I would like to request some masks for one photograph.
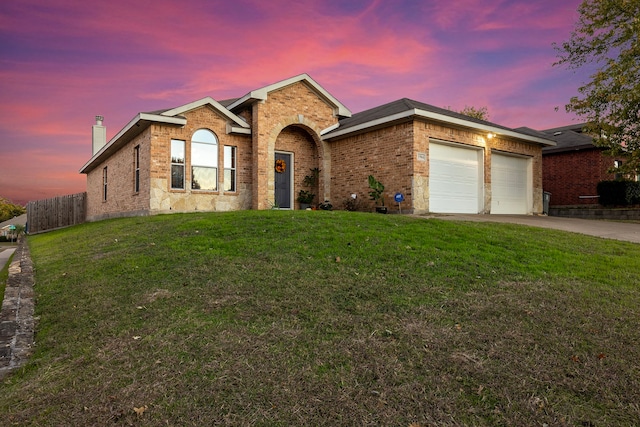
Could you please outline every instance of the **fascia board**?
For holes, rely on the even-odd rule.
[[[483,125],[473,122],[461,119],[419,109],[415,109],[415,115],[439,121],[453,124],[486,132],[491,132],[497,134],[537,143],[542,145],[553,146],[557,144],[553,141],[517,132],[502,128],[496,127],[489,125]]]
[[[230,124],[227,124],[226,129],[226,133],[229,134],[238,134],[251,135],[252,133],[251,128],[237,127]]]
[[[322,136],[338,128],[339,126],[339,122],[338,122],[320,131],[320,136]]]
[[[251,92],[240,98],[233,103],[228,106],[228,109],[231,110],[247,103],[251,103],[254,101],[262,101],[266,100],[266,93],[263,94],[260,90],[256,90]]]
[[[339,130],[332,133],[327,137],[330,139],[371,128],[376,127],[392,122],[412,117],[420,117],[456,125],[464,127],[511,137],[536,143],[549,146],[555,146],[556,142],[546,139],[528,135],[489,125],[481,125],[477,123],[461,119],[419,109],[413,109],[378,119],[345,129],[341,131]]]
[[[122,140],[127,133],[135,126],[142,122],[150,122],[170,124],[184,126],[187,122],[186,118],[176,117],[167,117],[160,115],[145,113],[139,113],[107,143],[80,169],[80,173],[84,173],[85,170],[108,150]]]
[[[161,113],[162,116],[175,116],[205,105],[209,105],[239,126],[246,128],[250,127],[248,123],[230,111],[211,97],[206,97],[201,99]]]
[[[240,98],[227,107],[231,110],[244,104],[258,100],[263,101],[267,99],[269,93],[273,91],[278,90],[298,82],[304,82],[320,95],[326,101],[333,106],[336,115],[344,117],[351,117],[351,111],[347,108],[308,75],[305,73],[264,87],[250,92],[246,95]]]
[[[331,139],[337,137],[347,135],[351,133],[358,132],[370,128],[372,128],[387,124],[388,123],[400,120],[411,117],[415,115],[415,110],[408,110],[403,112],[395,114],[378,119],[367,122],[341,130],[333,131],[330,136],[329,134],[327,139]]]

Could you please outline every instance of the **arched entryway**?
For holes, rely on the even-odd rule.
[[[276,138],[274,146],[274,205],[281,209],[299,209],[297,200],[302,190],[314,195],[311,204],[317,205],[323,197],[320,174],[313,171],[320,171],[322,166],[321,155],[318,145],[309,130],[302,126],[296,125],[289,125],[281,130]],[[310,183],[308,178],[305,182],[306,176],[312,176],[317,175],[316,182]]]

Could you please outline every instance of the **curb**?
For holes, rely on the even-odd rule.
[[[34,345],[34,331],[35,327],[34,312],[34,306],[35,300],[33,266],[28,246],[24,236],[15,251],[13,260],[9,267],[9,273],[4,298],[0,312],[0,379],[2,379],[12,371],[24,365],[32,353]]]

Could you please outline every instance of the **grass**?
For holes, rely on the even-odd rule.
[[[4,295],[5,290],[8,277],[8,270],[13,258],[13,254],[7,261],[5,265],[0,269],[0,307],[2,306]],[[2,247],[1,245],[0,248]]]
[[[463,223],[401,216],[340,212],[247,211],[234,213],[180,214],[104,221],[28,237],[36,272],[37,349],[29,364],[2,382],[0,409],[4,425],[277,425],[387,425],[410,426],[503,425],[631,426],[640,424],[640,346],[640,245],[515,225],[488,223]]]

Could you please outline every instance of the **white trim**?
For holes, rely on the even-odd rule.
[[[489,125],[483,125],[466,120],[418,109],[414,109],[415,115],[449,123],[493,133],[497,135],[503,135],[515,138],[522,139],[544,145],[553,146],[557,144],[553,141],[517,132]]]
[[[345,129],[334,132],[329,138],[332,138],[345,135],[372,127],[383,125],[387,123],[411,117],[415,115],[415,110],[409,110],[389,116],[367,122]]]
[[[320,136],[321,136],[338,128],[340,124],[338,122],[320,131]]]
[[[420,117],[474,129],[484,132],[507,136],[540,144],[550,146],[554,146],[557,144],[553,141],[489,125],[485,125],[474,122],[424,110],[418,109],[413,109],[374,120],[341,130],[335,132],[328,137],[332,138],[346,135],[399,120],[412,117]]]
[[[233,133],[240,134],[250,135],[252,134],[252,130],[250,128],[238,127],[232,125],[228,123],[227,122],[226,129],[226,133],[229,134]]]
[[[309,86],[330,104],[334,107],[334,112],[337,116],[348,117],[352,115],[351,111],[321,86],[311,78],[308,74],[304,73],[290,78],[252,91],[237,100],[228,106],[228,109],[231,110],[247,102],[258,101],[263,101],[267,100],[268,94],[273,91],[278,90],[298,82],[304,82]]]
[[[210,97],[206,97],[201,99],[175,108],[161,113],[162,116],[175,116],[208,104],[213,108],[218,111],[226,117],[234,122],[241,127],[246,128],[250,127],[248,123],[230,111],[212,98]]]
[[[88,162],[80,169],[80,173],[84,173],[84,170],[99,157],[135,126],[140,124],[138,122],[144,121],[171,124],[184,126],[187,122],[186,118],[176,117],[164,117],[159,115],[147,113],[139,113],[106,144],[98,152],[94,154]]]

